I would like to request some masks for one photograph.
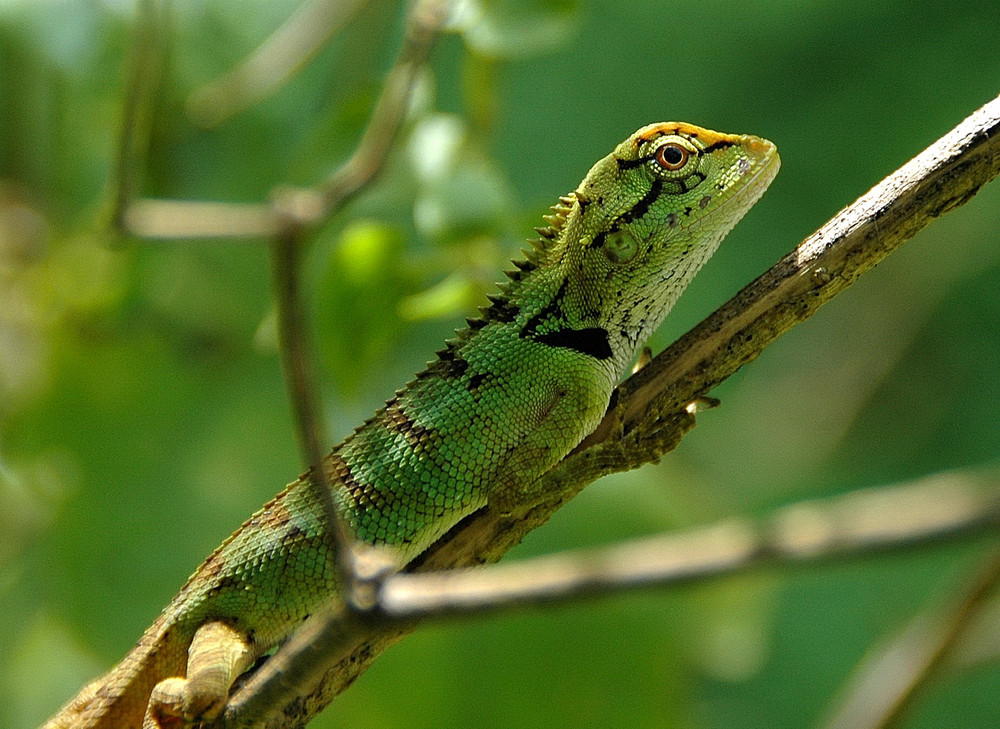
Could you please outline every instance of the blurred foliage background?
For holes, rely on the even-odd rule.
[[[200,560],[241,521],[300,471],[276,353],[266,248],[255,243],[122,241],[106,232],[107,199],[134,5],[124,0],[1,0],[0,5],[0,726],[31,727],[123,655]],[[313,239],[307,271],[328,428],[339,439],[412,375],[477,304],[550,203],[577,184],[592,162],[643,123],[672,119],[765,136],[778,143],[784,166],[771,190],[708,264],[652,343],[659,350],[856,197],[997,93],[1000,74],[995,3],[927,0],[701,3],[474,0],[464,23],[440,41],[404,135],[381,179]],[[723,400],[661,465],[597,482],[516,551],[522,556],[679,528],[815,496],[913,478],[941,470],[995,464],[1000,446],[1000,247],[1000,186],[994,184],[967,206],[930,227],[865,279],[712,393]],[[987,545],[975,542],[819,569],[764,573],[693,588],[637,594],[421,630],[387,654],[313,725],[318,727],[623,726],[745,729],[814,726],[865,651],[960,584]],[[170,5],[168,57],[159,92],[142,194],[159,197],[257,202],[282,181],[307,186],[342,162],[358,138],[400,38],[403,10],[397,2],[374,0],[279,93],[215,128],[200,128],[187,111],[190,94],[240,61],[295,9],[291,0],[180,0]],[[1000,668],[995,663],[941,676],[908,716],[907,727],[984,726],[1000,723]]]

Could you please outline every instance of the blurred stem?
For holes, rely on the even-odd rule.
[[[152,121],[152,109],[164,62],[165,45],[163,35],[167,25],[165,5],[161,0],[140,0],[126,67],[126,77],[121,122],[115,153],[114,172],[111,182],[112,226],[123,233],[126,228],[125,215],[130,202],[135,199],[139,186],[140,171],[144,162],[149,140]]]
[[[452,3],[448,0],[418,0],[412,6],[407,18],[404,39],[361,139],[355,151],[347,161],[316,188],[322,197],[325,216],[341,207],[371,181],[384,164],[390,149],[397,136],[410,104],[413,92],[428,61],[430,52],[451,11]]]
[[[824,729],[889,729],[899,726],[908,710],[931,679],[939,672],[942,662],[950,653],[985,600],[1000,583],[1000,550],[993,550],[951,607],[935,617],[919,616],[887,645],[864,659],[855,672],[831,718],[823,724]]]
[[[195,122],[205,127],[217,126],[252,105],[259,102],[277,92],[317,53],[330,38],[367,4],[368,0],[305,0],[294,13],[241,63],[219,78],[197,89],[188,100],[188,113]]]
[[[684,584],[767,568],[784,568],[849,559],[861,559],[964,536],[973,537],[1000,526],[1000,477],[998,473],[947,472],[906,484],[859,490],[834,497],[801,502],[782,507],[765,519],[729,518],[704,527],[639,539],[598,549],[567,552],[493,566],[396,575],[386,579],[377,606],[384,616],[397,620],[450,617],[545,604],[640,587]],[[994,581],[1000,568],[1000,552],[988,577]],[[976,594],[977,602],[986,593],[986,584]]]
[[[497,108],[496,79],[497,61],[467,48],[464,56],[465,60],[463,68],[463,85],[467,114],[478,138],[489,138],[491,131],[500,115]]]
[[[354,565],[349,534],[336,509],[331,484],[323,466],[323,444],[328,442],[317,411],[318,396],[316,391],[312,360],[308,350],[305,318],[301,293],[301,252],[304,239],[294,227],[275,237],[272,243],[272,264],[277,311],[279,350],[302,459],[307,466],[310,485],[323,509],[333,554],[332,567],[340,584],[351,587],[354,583]]]
[[[419,72],[427,62],[433,42],[445,19],[449,4],[436,0],[421,0],[410,10],[404,42],[355,151],[349,159],[318,187],[318,191],[276,190],[271,207],[282,222],[272,242],[280,351],[302,456],[307,465],[310,484],[322,505],[330,531],[336,571],[344,588],[343,598],[353,605],[359,578],[348,532],[334,505],[332,486],[323,464],[323,444],[328,442],[317,413],[317,391],[307,339],[300,278],[301,254],[305,244],[306,227],[336,213],[382,169],[389,150],[397,137]]]
[[[403,124],[416,86],[427,64],[431,50],[451,11],[452,3],[448,0],[419,0],[412,7],[407,17],[405,37],[360,140],[351,156],[327,178],[310,189],[278,188],[272,196],[272,203],[228,204],[189,201],[124,199],[123,225],[130,232],[148,239],[203,238],[270,238],[283,233],[286,227],[303,231],[320,224],[342,209],[345,204],[372,181],[383,166]]]

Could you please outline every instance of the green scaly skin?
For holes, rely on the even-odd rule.
[[[603,416],[613,389],[640,348],[726,234],[766,190],[780,166],[774,144],[756,137],[721,134],[679,122],[642,127],[593,167],[577,189],[559,201],[534,245],[484,311],[440,351],[437,359],[327,456],[326,466],[340,512],[358,540],[387,549],[404,566],[466,515],[484,506],[510,513],[531,503],[533,483],[593,430]],[[198,569],[125,659],[107,675],[91,684],[44,726],[91,729],[175,727],[215,716],[223,708],[232,680],[338,593],[320,506],[301,477],[240,527]]]

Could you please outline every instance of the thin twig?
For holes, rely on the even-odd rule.
[[[384,164],[387,155],[409,108],[413,92],[426,65],[434,42],[443,28],[452,10],[451,0],[418,0],[412,7],[407,18],[405,35],[403,41],[361,140],[350,159],[316,188],[323,196],[325,214],[339,208],[371,181]]]
[[[866,658],[856,669],[830,719],[822,723],[823,729],[886,729],[897,726],[920,692],[941,667],[942,662],[952,650],[985,599],[1000,582],[1000,551],[993,551],[953,605],[943,615],[918,617],[886,646]]]
[[[300,251],[303,241],[299,233],[290,229],[275,237],[272,246],[272,262],[278,325],[279,347],[284,375],[302,458],[307,467],[309,483],[318,501],[322,506],[333,556],[332,563],[339,584],[344,586],[348,595],[355,581],[355,569],[350,535],[334,504],[332,485],[323,466],[323,446],[327,441],[316,407],[318,400],[311,356],[308,348],[300,284]]]
[[[151,199],[147,198],[124,203],[122,226],[129,233],[145,240],[170,240],[200,238],[225,238],[244,239],[258,245],[261,240],[281,233],[282,220],[276,215],[272,205],[261,203],[223,203],[217,202]]]
[[[277,92],[322,48],[324,44],[366,4],[368,0],[305,0],[294,13],[241,63],[219,78],[201,87],[192,94],[187,103],[188,113],[195,122],[204,127],[217,126],[245,109]]]
[[[355,152],[324,184],[325,200],[321,211],[315,206],[316,196],[282,189],[274,194],[274,206],[285,221],[273,239],[272,246],[280,351],[302,457],[307,466],[310,485],[323,508],[334,555],[333,563],[342,591],[341,597],[352,607],[359,598],[355,591],[368,580],[381,574],[383,565],[376,560],[357,561],[349,533],[334,504],[333,488],[323,464],[324,444],[328,443],[317,412],[318,399],[311,354],[308,347],[300,281],[301,255],[305,240],[304,214],[311,225],[318,221],[314,214],[333,215],[354,195],[373,180],[385,161],[386,155],[398,135],[419,69],[426,63],[433,42],[445,16],[445,5],[437,1],[422,0],[413,7],[407,21],[407,37],[373,111],[369,123]],[[359,565],[367,571],[359,575]]]

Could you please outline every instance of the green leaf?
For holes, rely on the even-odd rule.
[[[413,289],[403,256],[404,242],[400,231],[381,222],[372,220],[356,220],[344,229],[328,258],[318,284],[316,321],[318,342],[323,361],[337,386],[344,394],[355,395],[366,378],[365,373],[390,354],[391,348],[404,325],[397,313],[399,301]]]

